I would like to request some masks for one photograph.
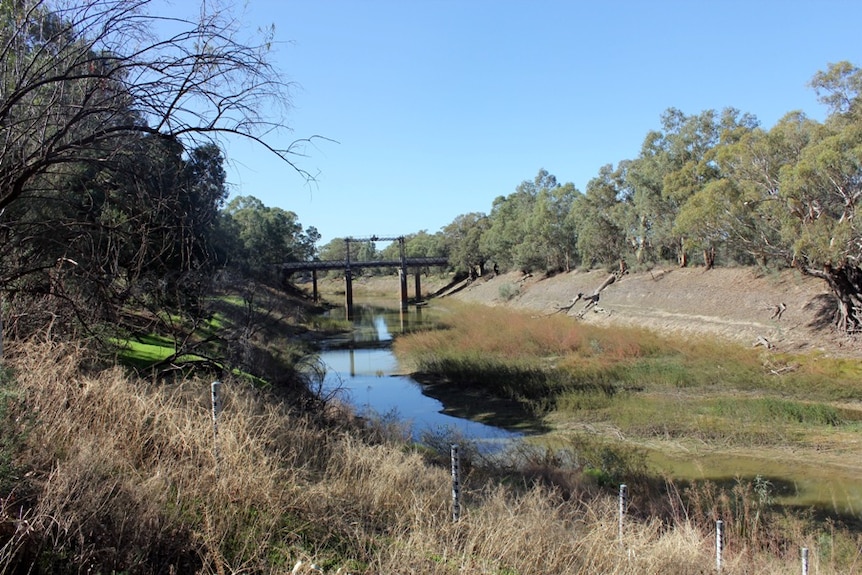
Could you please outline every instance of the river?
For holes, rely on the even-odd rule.
[[[322,389],[325,394],[334,395],[351,405],[359,416],[399,422],[409,430],[415,440],[420,441],[431,437],[468,440],[484,450],[495,451],[523,435],[519,432],[447,414],[447,406],[427,393],[427,388],[401,370],[398,362],[391,349],[394,334],[406,332],[423,326],[427,323],[421,308],[411,307],[408,312],[370,306],[355,306],[352,332],[348,338],[338,338],[326,343],[318,358],[327,370]],[[341,309],[330,313],[344,313]]]
[[[464,411],[430,396],[428,388],[402,371],[391,349],[393,335],[428,326],[421,309],[412,308],[407,312],[368,305],[357,307],[351,335],[331,340],[318,357],[327,369],[322,391],[337,396],[351,405],[361,416],[399,422],[409,429],[415,441],[436,440],[438,447],[442,439],[469,440],[484,452],[498,452],[514,440],[524,436],[522,432],[482,423],[447,413]],[[650,466],[680,480],[732,482],[734,477],[763,477],[771,483],[776,503],[791,506],[814,507],[846,518],[857,517],[862,504],[862,489],[855,474],[837,469],[824,470],[816,466],[750,457],[717,455],[675,459],[658,452],[650,452]]]

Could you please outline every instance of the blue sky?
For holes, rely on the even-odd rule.
[[[801,110],[820,120],[826,112],[806,83],[829,63],[846,60],[862,66],[859,24],[862,20],[862,3],[857,0],[633,1],[492,0],[248,0],[245,21],[249,27],[274,25],[277,42],[273,56],[276,66],[295,86],[288,121],[291,131],[276,144],[317,135],[332,139],[308,146],[297,164],[318,177],[311,185],[263,150],[236,141],[227,148],[232,195],[252,195],[271,206],[295,212],[303,226],[315,226],[323,236],[321,244],[340,237],[394,236],[424,231],[434,234],[461,214],[490,211],[495,197],[508,194],[543,168],[582,191],[603,165],[636,157],[647,131],[659,128],[661,112],[673,106],[688,114],[730,106],[755,115],[767,129],[788,111]]]

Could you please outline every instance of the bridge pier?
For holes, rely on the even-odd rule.
[[[414,279],[415,283],[414,282],[415,292],[415,301],[417,305],[419,304],[422,299],[421,294],[421,279],[420,281],[421,274],[421,270],[417,269],[415,273]]]
[[[401,311],[408,311],[408,301],[407,278],[407,273],[406,269],[400,269],[399,271],[400,297]]]
[[[444,257],[424,257],[410,258],[406,257],[403,237],[393,238],[379,238],[374,236],[366,241],[382,241],[397,240],[400,244],[400,256],[398,260],[382,260],[351,262],[351,256],[350,246],[351,242],[364,241],[351,238],[345,238],[345,260],[311,261],[285,262],[281,266],[282,273],[288,275],[296,271],[308,270],[312,272],[312,282],[313,298],[316,303],[321,299],[318,289],[317,270],[344,270],[345,284],[345,300],[347,320],[353,321],[354,316],[352,273],[352,269],[375,268],[385,267],[398,269],[400,278],[400,306],[402,311],[408,311],[408,301],[407,274],[410,267],[416,268],[415,283],[416,298],[417,302],[421,301],[420,268],[430,266],[448,266],[448,259]]]
[[[347,269],[345,272],[345,286],[346,308],[347,321],[352,321],[354,318],[353,299],[352,276],[351,270]]]

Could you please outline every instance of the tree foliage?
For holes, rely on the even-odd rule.
[[[26,330],[27,317],[36,325],[50,317],[90,328],[101,321],[120,322],[129,303],[196,313],[201,293],[218,259],[214,236],[227,191],[220,144],[225,136],[251,139],[286,162],[303,177],[310,177],[293,161],[301,141],[282,146],[275,144],[285,123],[290,86],[268,62],[269,33],[246,38],[233,15],[206,2],[195,21],[153,14],[156,5],[149,0],[3,0],[0,4],[0,244],[0,281],[7,305],[18,319],[14,327]]]
[[[251,196],[240,196],[233,199],[222,212],[221,229],[226,241],[231,242],[223,252],[224,264],[238,270],[244,275],[258,280],[273,282],[278,276],[281,264],[289,262],[306,261],[312,258],[319,235],[314,228],[304,231],[295,213],[278,208],[265,206],[259,199]]]
[[[619,200],[621,186],[619,172],[615,172],[610,164],[601,168],[600,173],[587,184],[586,193],[575,201],[571,207],[571,217],[577,233],[576,247],[580,258],[589,267],[596,265],[609,266],[626,257],[627,249],[625,227],[621,218],[623,205]]]
[[[816,122],[797,110],[790,112],[771,128],[762,128],[756,118],[733,108],[690,115],[671,107],[660,117],[661,127],[646,134],[638,157],[602,167],[582,196],[571,184],[561,186],[553,175],[542,169],[534,179],[522,182],[511,195],[495,197],[488,217],[460,216],[441,233],[449,239],[449,253],[460,266],[469,261],[467,245],[485,261],[496,261],[505,269],[552,271],[569,268],[571,264],[612,266],[620,259],[642,267],[674,261],[683,266],[692,261],[708,268],[728,262],[764,266],[791,266],[825,280],[836,296],[836,323],[840,329],[853,332],[862,330],[862,267],[862,235],[856,215],[862,190],[862,71],[850,62],[838,62],[815,74],[810,84],[830,113],[825,122]]]
[[[575,260],[575,249],[576,241],[569,213],[574,200],[579,194],[573,184],[560,185],[555,176],[542,168],[533,180],[524,180],[511,195],[498,197],[494,201],[490,215],[488,228],[480,238],[480,249],[505,270],[514,268],[529,271],[543,269],[568,269]]]
[[[0,210],[37,186],[39,179],[75,162],[101,163],[124,151],[134,150],[136,138],[148,135],[181,139],[188,145],[212,142],[217,135],[234,134],[255,140],[293,166],[293,147],[277,148],[263,136],[282,125],[283,118],[265,119],[260,110],[279,110],[287,100],[287,85],[267,60],[269,41],[265,36],[253,44],[240,39],[240,27],[228,12],[202,10],[200,20],[193,22],[148,14],[151,0],[92,0],[84,3],[41,0],[11,0],[3,3],[3,43],[0,52],[0,80],[3,84],[0,96],[0,123],[3,127],[1,155],[4,161],[0,173]],[[154,36],[157,25],[171,31],[164,37]]]

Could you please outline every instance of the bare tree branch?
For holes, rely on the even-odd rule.
[[[153,134],[182,141],[187,146],[224,142],[224,138],[246,137],[281,159],[307,181],[314,177],[295,162],[303,145],[318,136],[278,144],[279,137],[290,130],[285,119],[290,108],[290,85],[268,60],[272,38],[268,33],[244,40],[239,22],[229,11],[205,4],[197,21],[151,15],[152,0],[26,0],[14,3],[0,41],[0,211],[38,184],[37,179],[66,163],[104,161],[141,136]]]

